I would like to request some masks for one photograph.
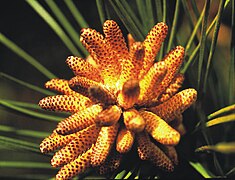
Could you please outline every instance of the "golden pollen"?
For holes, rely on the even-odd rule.
[[[95,167],[101,175],[115,171],[121,163],[122,157],[136,145],[140,160],[148,160],[156,167],[169,172],[173,171],[178,162],[177,152],[174,147],[179,143],[181,137],[185,132],[182,113],[196,101],[197,93],[195,89],[189,88],[178,92],[184,80],[184,76],[178,72],[184,60],[184,47],[178,46],[169,52],[162,60],[155,62],[157,54],[167,34],[168,28],[166,24],[162,22],[155,25],[150,31],[143,42],[136,42],[129,33],[127,46],[121,30],[116,22],[112,20],[107,20],[104,24],[102,34],[91,28],[85,28],[81,30],[80,41],[90,54],[86,59],[73,56],[69,56],[66,61],[67,65],[73,72],[75,76],[69,80],[61,79],[52,79],[45,84],[46,88],[57,91],[60,95],[51,96],[43,98],[39,103],[40,107],[47,110],[71,112],[71,115],[60,122],[50,136],[44,139],[40,145],[40,149],[42,153],[47,153],[59,149],[54,155],[51,161],[52,167],[61,167],[55,179],[70,179],[75,176],[86,171],[89,167]]]

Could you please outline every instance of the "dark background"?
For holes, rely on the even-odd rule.
[[[67,66],[65,61],[68,56],[72,55],[60,39],[43,19],[23,0],[6,0],[1,1],[0,10],[0,32],[3,34],[36,59],[49,70],[60,78],[70,79],[73,75]],[[40,87],[43,87],[45,83],[48,79],[20,57],[0,43],[0,71]],[[5,125],[14,126],[18,128],[43,131],[51,131],[55,127],[55,123],[45,122],[40,122],[40,120],[35,120],[34,118],[26,117],[16,113],[8,113],[9,111],[0,107],[1,120],[1,124]],[[194,160],[192,147],[194,147],[196,142],[190,137],[186,136],[183,139],[179,147],[178,146],[180,161],[180,165],[173,174],[165,175],[170,178],[179,178],[188,177],[197,179],[202,177],[187,163],[186,159]],[[16,84],[8,80],[0,78],[0,98],[36,103],[45,96]],[[95,0],[77,0],[76,3],[77,7],[91,27],[98,31],[102,31]],[[39,155],[29,154],[26,152],[22,152],[8,151],[0,149],[0,160],[10,160],[14,161],[19,160],[25,161],[26,160],[35,160],[49,163],[50,159]],[[56,2],[73,26],[79,32],[81,28],[77,24],[71,14],[62,0]],[[15,174],[23,174],[26,172],[19,169],[10,170],[8,169],[0,169],[0,178],[2,173],[14,175]],[[126,31],[122,24],[113,11],[111,11],[111,15],[120,25],[126,35]],[[39,144],[42,139],[31,139],[24,137],[20,138],[26,140]],[[50,14],[52,13],[47,7],[44,1],[39,1]],[[32,173],[42,172],[44,170],[35,170],[31,169]],[[229,22],[229,18],[224,18],[225,24]],[[52,171],[54,174],[56,171]]]

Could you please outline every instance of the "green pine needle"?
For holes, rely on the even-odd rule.
[[[61,24],[66,31],[69,35],[73,41],[82,52],[83,52],[87,57],[88,53],[80,41],[80,37],[78,33],[72,26],[69,22],[68,20],[63,13],[56,4],[53,0],[45,0],[45,1],[49,7],[55,15],[57,19]]]
[[[22,80],[20,80],[14,77],[1,72],[0,73],[0,77],[3,78],[10,80],[18,84],[19,84],[24,87],[35,91],[46,95],[54,95],[56,94],[52,92],[39,87],[26,82]]]
[[[105,10],[103,9],[105,9],[103,0],[96,0],[96,3],[98,11],[101,24],[102,27],[106,19]]]
[[[39,2],[34,0],[26,0],[27,3],[39,14],[58,36],[63,42],[66,46],[73,54],[77,56],[81,56],[81,55],[77,49],[69,38],[63,30],[50,14],[41,6]]]
[[[207,85],[208,76],[210,71],[212,59],[214,54],[217,42],[219,30],[221,22],[221,18],[224,8],[225,0],[221,0],[220,3],[218,12],[217,17],[217,18],[214,31],[212,40],[211,47],[209,52],[209,56],[207,62],[205,74],[203,84],[203,89],[204,93],[206,93]]]
[[[6,146],[6,147],[15,149],[20,150],[24,150],[36,153],[41,154],[40,150],[39,149],[39,145],[37,144],[26,141],[21,140],[7,137],[3,136],[0,136],[0,142],[1,146]]]
[[[192,46],[193,41],[196,35],[201,24],[202,20],[204,16],[205,10],[205,8],[204,8],[195,26],[191,34],[190,35],[190,36],[185,49],[185,53],[187,56],[190,49]]]
[[[141,34],[146,35],[147,35],[148,31],[147,29],[143,27],[143,22],[142,24],[138,18],[129,4],[124,0],[121,1],[121,2],[125,8],[127,12],[127,13],[133,21],[136,26],[141,32]]]
[[[127,173],[126,170],[123,170],[115,176],[114,179],[123,179]]]
[[[188,60],[185,64],[183,68],[182,67],[181,72],[182,74],[186,73],[186,72],[191,64],[192,64],[194,59],[198,53],[199,50],[201,46],[201,45],[200,41],[199,43],[193,51],[190,56]],[[206,32],[206,36],[208,36],[212,29],[215,25],[216,21],[218,17],[219,16],[216,16],[211,23]],[[228,0],[225,3],[224,7],[225,9],[228,5],[230,1]],[[198,22],[199,24],[199,21]]]
[[[206,125],[208,127],[209,127],[220,124],[230,122],[234,122],[235,120],[235,112],[234,114],[228,115],[227,115],[213,119],[207,122]]]
[[[219,152],[219,153],[228,154],[235,153],[235,142],[221,142],[219,143],[215,144],[217,145],[210,145],[202,146],[196,149],[195,152],[203,152],[208,151],[206,152],[210,151]]]
[[[167,8],[166,1],[163,1],[163,17],[162,22],[165,22],[166,24],[167,14]],[[166,43],[163,42],[159,53],[158,58],[160,61],[163,57],[164,53],[164,44]]]
[[[180,0],[176,0],[176,4],[174,16],[172,25],[171,29],[170,36],[167,48],[167,52],[169,52],[172,47],[173,41],[175,39],[176,31],[177,24],[179,15],[180,4]]]
[[[41,109],[38,105],[39,104],[30,103],[19,101],[10,100],[6,99],[0,99],[0,100],[4,100],[2,101],[6,102],[10,104],[14,104],[13,105],[25,108],[34,109],[38,110]]]
[[[146,9],[145,1],[140,0],[136,0],[136,4],[138,9],[139,17],[140,15],[141,22],[143,25],[143,29],[145,29],[145,31],[148,31],[148,21],[146,21],[147,14]]]
[[[13,128],[15,127],[0,125],[0,132],[6,132],[15,134],[21,136],[25,136],[35,138],[44,138],[50,135],[50,133],[46,132],[42,132],[31,130],[19,129]]]
[[[209,120],[216,117],[225,113],[232,112],[234,112],[235,110],[235,104],[219,109],[220,110],[216,111],[213,113],[209,115],[208,114],[208,118]]]
[[[37,162],[23,161],[0,161],[0,168],[23,168],[30,169],[34,168],[41,169],[53,169],[53,167],[48,163]]]
[[[11,109],[15,111],[23,114],[34,118],[41,119],[54,122],[58,122],[62,120],[62,117],[55,116],[51,115],[48,115],[44,113],[41,113],[26,109],[26,108],[19,107],[8,102],[1,99],[0,100],[0,106],[3,106],[9,109]]]
[[[146,0],[146,10],[147,16],[145,17],[145,21],[149,22],[148,23],[148,31],[153,27],[155,23],[153,11],[153,4],[152,6],[153,1],[151,0]]]
[[[18,46],[4,35],[1,32],[0,35],[0,43],[1,43],[10,49],[24,60],[30,64],[49,79],[55,78],[57,77],[53,74],[42,65],[34,58]]]
[[[79,25],[80,27],[85,28],[89,27],[88,23],[86,21],[80,12],[76,7],[76,5],[72,2],[74,1],[68,0],[64,0],[65,3],[69,9],[76,21]]]
[[[228,101],[230,105],[231,104],[235,102],[235,30],[234,32],[235,26],[235,2],[233,1],[231,1],[232,12],[231,15],[232,15],[231,20],[231,28],[232,30],[230,50],[231,52],[230,61],[229,68],[230,66],[229,73],[229,87],[228,91],[229,97],[228,95],[229,99]]]
[[[210,6],[210,0],[206,0],[204,8],[205,10],[204,18],[203,19],[201,35],[200,43],[199,54],[198,67],[198,71],[197,86],[200,94],[201,96],[201,80],[203,75],[202,72],[203,64],[205,57],[206,50],[205,52],[206,44],[206,35],[207,23],[209,14]]]
[[[213,174],[206,169],[199,163],[197,163],[199,162],[195,163],[191,161],[189,163],[193,168],[197,170],[197,172],[198,172],[205,178],[212,178],[216,176],[213,175],[211,175]]]
[[[162,7],[162,1],[156,0],[155,1],[155,6],[156,4],[155,8],[156,7],[155,11],[156,13],[158,23],[159,22],[161,22],[163,18],[163,14],[162,10],[163,12]]]
[[[128,13],[128,12],[119,0],[115,0],[115,2],[111,0],[109,0],[110,3],[118,16],[122,21],[125,26],[129,32],[130,33],[132,34],[135,40],[139,41],[143,41],[144,37],[144,36],[138,28],[135,23],[131,17]]]

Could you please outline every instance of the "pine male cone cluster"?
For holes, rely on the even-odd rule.
[[[181,136],[186,132],[182,120],[182,113],[196,101],[197,94],[196,90],[189,88],[178,92],[184,80],[184,76],[178,72],[184,59],[184,47],[178,46],[170,51],[162,60],[155,62],[156,56],[167,34],[168,28],[165,23],[157,23],[150,31],[143,42],[136,42],[130,34],[128,36],[128,47],[122,33],[116,22],[112,20],[107,20],[104,24],[103,29],[104,35],[91,28],[82,29],[80,40],[91,55],[84,59],[77,57],[71,56],[67,58],[66,62],[70,69],[74,72],[75,76],[69,80],[61,79],[52,79],[45,84],[46,88],[57,91],[62,94],[43,98],[39,103],[40,107],[47,110],[62,111],[71,112],[70,116],[59,122],[56,128],[50,136],[44,139],[40,145],[40,149],[42,153],[47,153],[59,149],[54,155],[51,161],[52,167],[61,167],[55,179],[69,179],[83,172],[91,167],[96,168],[100,174],[105,174],[113,171],[119,167],[123,156],[133,148],[137,149],[140,159],[150,161],[157,167],[170,172],[174,170],[174,166],[178,164],[177,154],[174,146],[178,144]],[[136,147],[133,145],[135,141]]]

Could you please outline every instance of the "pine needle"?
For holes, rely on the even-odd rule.
[[[228,99],[229,104],[230,104],[234,103],[235,99],[235,31],[234,33],[235,25],[235,2],[233,1],[231,1],[232,10],[231,27],[232,30],[230,50],[230,61],[229,68],[230,66],[229,73],[229,87],[228,91],[229,97],[229,101]]]
[[[39,151],[39,146],[40,145],[29,142],[17,139],[7,137],[3,136],[0,136],[0,142],[1,142],[0,144],[10,148],[12,148],[20,150],[25,150],[33,152],[40,154],[41,154],[40,149]]]
[[[18,46],[4,35],[1,32],[0,34],[0,43],[1,43],[10,49],[24,60],[34,67],[35,68],[49,79],[55,78],[57,77],[53,74],[42,65],[34,58]]]
[[[45,0],[45,1],[56,17],[57,19],[66,31],[73,41],[79,48],[87,57],[88,53],[80,41],[80,37],[78,33],[73,27],[63,13],[53,0]]]
[[[56,94],[52,92],[39,87],[26,82],[18,79],[14,77],[4,73],[0,72],[0,77],[3,78],[10,80],[18,84],[19,84],[24,87],[35,91],[46,95],[54,95]]]
[[[104,4],[103,0],[96,0],[96,5],[97,7],[100,20],[101,25],[102,27],[106,19],[105,10]]]
[[[43,8],[38,1],[32,0],[26,0],[26,1],[43,19],[52,29],[58,36],[66,46],[74,55],[78,56],[82,56],[72,42],[59,25],[51,15]]]
[[[191,161],[189,161],[189,163],[193,168],[197,170],[197,172],[198,172],[205,178],[212,178],[216,176],[213,175],[211,175],[213,174],[206,169],[199,163],[197,162],[195,163]]]
[[[207,23],[209,14],[210,4],[210,0],[206,0],[204,8],[205,10],[204,18],[203,19],[201,35],[200,44],[201,45],[199,49],[200,49],[199,52],[198,69],[198,70],[197,86],[200,94],[201,90],[200,92],[201,89],[201,83],[202,85],[201,80],[203,75],[202,72],[203,64],[205,56],[206,40],[206,35]]]
[[[224,123],[231,122],[235,121],[235,113],[233,114],[224,116],[216,118],[211,120],[206,123],[206,126],[209,127],[220,124]]]
[[[169,52],[172,47],[173,41],[175,39],[176,31],[177,24],[179,16],[180,4],[180,0],[176,0],[176,3],[175,8],[173,21],[172,25],[169,39],[167,48],[167,52]]]
[[[79,25],[80,27],[85,28],[89,27],[88,23],[86,21],[80,12],[76,7],[76,5],[72,2],[74,1],[68,0],[64,0],[65,3],[69,9],[76,21]]]
[[[195,152],[199,152],[212,151],[221,153],[226,154],[235,153],[235,142],[219,142],[221,143],[217,143],[216,145],[210,145],[202,146],[196,149]]]
[[[0,99],[0,106],[3,106],[9,109],[11,109],[15,111],[23,114],[29,116],[36,118],[45,120],[54,122],[58,122],[62,120],[62,118],[57,116],[50,115],[44,114],[46,113],[41,113],[26,109],[26,108],[19,107],[14,105],[10,103]]]
[[[216,21],[215,27],[212,39],[211,48],[210,46],[209,56],[207,62],[205,74],[203,84],[203,88],[202,88],[205,94],[207,87],[207,81],[210,70],[212,60],[215,50],[217,42],[219,30],[221,22],[222,15],[224,8],[225,0],[221,0],[220,3],[218,12],[217,17],[218,17]]]
[[[231,104],[233,105],[227,106],[225,107],[220,109],[217,111],[216,111],[213,113],[207,116],[209,117],[206,118],[210,119],[214,118],[225,113],[231,112],[235,111],[235,104]]]
[[[45,169],[53,169],[53,167],[48,163],[38,162],[22,161],[0,161],[0,168],[19,168],[30,169],[34,168]]]
[[[15,134],[21,136],[25,136],[35,138],[43,138],[47,136],[49,136],[50,133],[46,132],[43,132],[31,130],[21,129],[17,129],[13,127],[9,126],[0,125],[0,131],[2,132],[6,132]]]

